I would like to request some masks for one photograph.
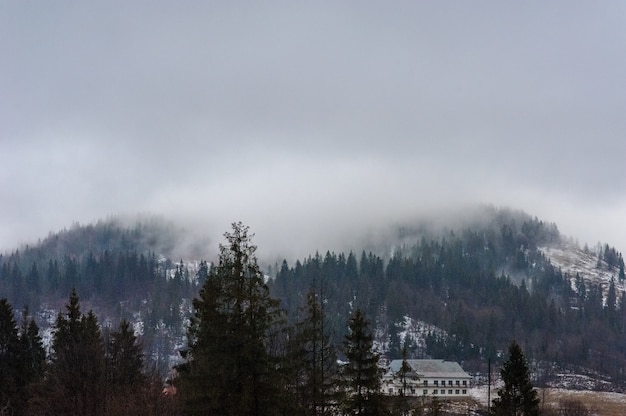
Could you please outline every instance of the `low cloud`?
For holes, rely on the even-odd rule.
[[[354,234],[423,216],[482,203],[517,208],[557,224],[563,232],[590,244],[600,241],[626,248],[626,225],[621,218],[626,204],[623,165],[626,103],[624,99],[626,64],[623,55],[626,39],[621,2],[606,2],[601,6],[555,2],[531,10],[525,5],[398,2],[392,7],[372,2],[355,5],[320,2],[300,6],[275,0],[256,5],[202,3],[173,6],[163,1],[118,5],[97,1],[70,7],[39,2],[37,8],[19,1],[6,6],[0,18],[0,46],[7,63],[0,68],[0,227],[0,249],[9,250],[72,224],[89,222],[112,215],[157,214],[179,221],[193,234],[209,234],[213,245],[234,221],[245,221],[256,233],[260,250],[296,256],[350,245]]]

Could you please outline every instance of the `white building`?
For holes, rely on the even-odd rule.
[[[405,381],[403,382],[400,370],[402,366],[402,360],[392,360],[383,378],[383,392],[388,395],[399,395],[405,389],[404,394],[408,396],[436,396],[448,398],[469,396],[469,391],[471,376],[465,372],[457,362],[453,362],[441,360],[413,360],[406,360],[411,370],[405,373]]]

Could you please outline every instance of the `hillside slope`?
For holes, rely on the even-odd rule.
[[[313,254],[290,265],[285,261],[268,271],[271,294],[280,300],[291,321],[297,320],[307,293],[312,290],[324,298],[326,319],[336,345],[341,347],[348,317],[355,307],[364,308],[376,331],[378,344],[388,359],[398,358],[405,341],[412,357],[433,357],[460,361],[470,371],[485,371],[488,357],[497,365],[512,338],[517,339],[533,362],[552,363],[549,370],[540,371],[538,382],[547,382],[565,369],[582,368],[586,374],[595,374],[619,387],[624,383],[623,370],[611,363],[626,362],[626,302],[620,301],[625,289],[619,277],[622,258],[615,248],[603,247],[598,253],[582,250],[562,239],[555,224],[550,224],[518,211],[488,208],[463,226],[434,228],[420,223],[406,224],[377,244],[381,251]],[[51,323],[62,308],[72,287],[77,288],[84,310],[93,309],[103,326],[115,326],[122,319],[129,320],[140,335],[147,355],[165,372],[177,355],[176,349],[184,345],[186,326],[191,313],[191,302],[211,265],[197,258],[197,249],[184,260],[168,258],[181,235],[173,226],[151,221],[125,226],[112,220],[93,225],[77,226],[49,236],[40,243],[0,256],[0,297],[7,297],[13,305],[27,305],[49,336]]]

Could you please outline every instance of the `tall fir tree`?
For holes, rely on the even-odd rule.
[[[408,398],[411,386],[415,386],[413,382],[417,380],[417,376],[408,362],[408,350],[407,346],[408,342],[408,337],[404,342],[402,350],[402,361],[399,371],[393,376],[400,380],[401,387],[398,400],[396,402],[396,409],[399,414],[403,416],[409,415],[411,410]]]
[[[137,339],[128,321],[123,320],[120,324],[119,329],[111,333],[107,344],[106,355],[107,382],[114,390],[121,389],[128,389],[141,384],[144,380],[143,367],[143,359],[142,346],[137,341]]]
[[[104,414],[106,401],[105,392],[105,359],[103,342],[96,317],[91,310],[86,316],[81,311],[77,292],[73,289],[70,294],[65,314],[59,313],[54,326],[54,333],[52,341],[52,355],[44,389],[38,395],[37,400],[33,402],[33,412],[42,412],[52,415],[67,415],[96,416]]]
[[[247,226],[234,222],[232,233],[225,233],[227,245],[220,245],[219,265],[211,268],[197,299],[193,303],[195,311],[189,331],[189,346],[186,363],[180,367],[180,389],[183,400],[183,410],[185,415],[272,415],[277,413],[283,400],[278,358],[270,353],[274,328],[282,318],[278,301],[271,298],[255,256],[256,246],[252,245]]]
[[[37,381],[43,374],[45,367],[46,354],[39,328],[33,317],[28,318],[28,312],[24,311],[20,333],[20,350],[21,372],[25,384]]]
[[[12,307],[6,299],[0,299],[0,414],[24,414],[30,393],[30,388],[33,383],[37,382],[42,375],[45,363],[45,352],[39,330],[33,319],[28,320],[28,314],[25,310],[19,330],[17,325]]]
[[[122,320],[118,329],[107,334],[105,343],[106,347],[106,385],[107,389],[106,412],[107,416],[135,414],[133,415],[150,414],[148,409],[154,405],[160,405],[164,398],[153,397],[154,387],[154,378],[152,380],[143,373],[143,362],[142,345],[138,343],[131,326],[128,321]],[[150,401],[150,405],[145,402]]]
[[[373,336],[369,328],[370,323],[361,309],[356,309],[348,322],[349,330],[344,342],[344,353],[348,362],[342,368],[342,378],[344,385],[344,395],[342,406],[344,413],[350,415],[378,415],[383,414],[383,398],[381,392],[382,369],[378,366],[380,355],[373,349]]]
[[[18,362],[20,346],[20,340],[18,334],[18,329],[11,304],[4,298],[0,300],[0,409],[13,409],[15,403],[18,387],[16,381],[19,371]]]
[[[32,387],[41,381],[43,376],[46,364],[46,354],[39,328],[34,319],[28,316],[28,312],[25,308],[22,315],[22,321],[19,333],[19,349],[17,361],[18,373],[16,378],[16,382],[18,387],[18,397],[15,403],[16,414],[20,414],[24,413],[27,407],[27,403],[32,393]]]
[[[331,405],[334,399],[334,384],[336,380],[336,352],[330,340],[330,336],[324,315],[323,300],[312,288],[307,295],[307,300],[302,321],[296,324],[294,333],[290,343],[291,360],[295,373],[295,392],[298,398],[298,403],[305,415],[325,415],[331,413]]]
[[[532,385],[526,360],[520,347],[514,340],[509,347],[509,359],[503,365],[501,371],[501,376],[504,383],[504,386],[498,390],[498,397],[492,401],[491,414],[495,416],[536,416],[540,414],[539,405],[539,400],[537,392]]]

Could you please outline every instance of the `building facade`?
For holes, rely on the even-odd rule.
[[[383,392],[388,395],[399,395],[403,392],[405,396],[436,396],[448,398],[460,398],[469,396],[471,376],[464,371],[458,363],[444,360],[406,360],[410,369],[401,372],[403,360],[392,360],[383,378]]]

